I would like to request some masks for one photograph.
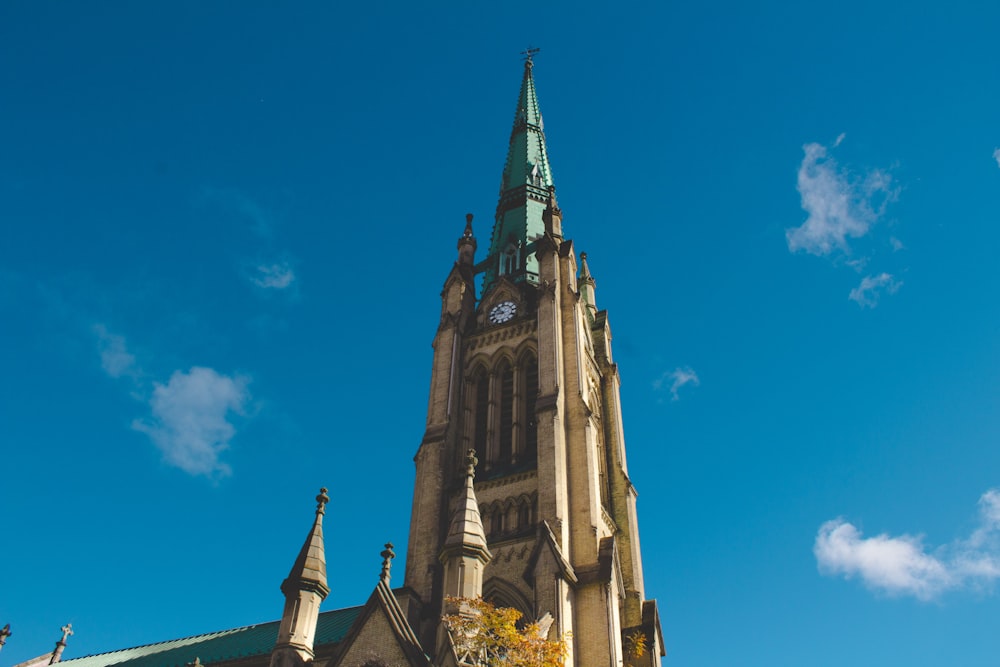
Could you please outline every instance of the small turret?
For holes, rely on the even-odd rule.
[[[270,667],[296,667],[311,661],[314,655],[313,648],[320,604],[330,592],[327,583],[322,523],[326,504],[330,501],[325,487],[316,498],[317,504],[313,525],[288,576],[280,586],[286,600],[279,628],[277,641],[271,655]]]
[[[562,217],[562,213],[557,203],[554,186],[550,185],[548,189],[548,197],[545,210],[542,213],[542,217],[545,233],[551,236],[555,239],[562,239],[562,233],[561,227]]]
[[[586,305],[590,320],[592,322],[597,312],[595,291],[596,283],[590,271],[587,261],[587,254],[584,252],[580,254],[581,266],[578,281],[580,295]]]
[[[478,462],[474,450],[469,449],[466,456],[465,482],[439,558],[445,567],[444,596],[473,598],[482,596],[483,568],[493,558],[488,548],[485,534],[474,489],[475,466]]]
[[[475,466],[478,462],[473,449],[469,449],[465,458],[465,482],[450,524],[449,531],[440,555],[440,561],[444,565],[443,610],[445,614],[468,614],[473,612],[464,605],[448,602],[448,598],[477,598],[483,595],[483,570],[493,557],[489,551],[474,489]],[[440,657],[452,652],[450,636],[446,624],[442,622],[438,625],[437,652]]]
[[[477,247],[477,243],[473,233],[472,223],[473,219],[473,213],[466,213],[466,225],[462,237],[459,238],[457,246],[459,253],[459,264],[465,266],[472,266],[474,263],[474,254]]]

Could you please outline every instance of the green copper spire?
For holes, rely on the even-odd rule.
[[[554,185],[544,136],[542,115],[539,108],[533,75],[532,55],[534,50],[528,50],[509,143],[508,153],[502,177],[495,222],[490,245],[483,288],[485,293],[500,275],[504,275],[517,282],[536,282],[538,270],[532,243],[544,233],[543,213],[547,207]]]

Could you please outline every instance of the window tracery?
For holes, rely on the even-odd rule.
[[[533,351],[527,350],[514,361],[512,356],[502,355],[489,373],[482,362],[477,362],[467,380],[467,408],[465,413],[470,421],[465,430],[466,436],[483,462],[483,471],[498,473],[507,470],[528,468],[537,461],[537,447],[538,433],[536,407],[539,384],[537,359]]]

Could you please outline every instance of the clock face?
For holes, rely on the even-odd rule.
[[[517,308],[516,303],[509,301],[504,301],[494,306],[489,313],[489,321],[494,324],[498,324],[506,322],[510,320],[515,316]]]

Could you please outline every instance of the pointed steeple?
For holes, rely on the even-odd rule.
[[[442,552],[441,560],[445,560],[448,556],[457,553],[479,557],[484,563],[489,561],[492,557],[487,547],[486,537],[474,489],[475,467],[478,461],[474,450],[470,449],[467,453],[465,461],[466,465],[465,483],[452,519]]]
[[[317,504],[313,525],[288,576],[281,585],[281,589],[286,595],[301,590],[316,590],[325,598],[329,591],[327,583],[323,531],[323,520],[326,505],[329,501],[326,488],[322,488],[316,498]]]
[[[483,570],[493,557],[489,551],[474,489],[475,466],[478,462],[474,449],[469,449],[465,458],[466,467],[464,485],[460,493],[447,536],[440,554],[440,560],[444,567],[443,596],[445,603],[442,610],[447,614],[456,613],[465,614],[471,610],[459,600],[483,597]],[[446,623],[442,621],[438,626],[436,643],[438,656],[444,654],[450,645],[450,635]]]
[[[499,198],[489,252],[489,262],[484,282],[484,293],[500,275],[506,275],[516,282],[537,282],[537,262],[529,245],[545,232],[543,216],[554,186],[544,133],[544,125],[534,82],[532,57],[537,50],[529,49],[527,55],[510,138],[507,156],[501,180]]]
[[[460,493],[447,536],[440,554],[440,560],[445,568],[444,586],[443,595],[458,598],[474,598],[482,595],[483,569],[492,559],[492,555],[489,551],[474,489],[475,466],[478,462],[473,449],[467,451],[466,460],[465,483]]]
[[[326,488],[322,488],[316,498],[317,504],[313,524],[287,578],[281,583],[281,589],[285,596],[285,606],[279,626],[277,641],[271,655],[270,667],[297,667],[312,661],[313,649],[320,604],[330,591],[327,581],[322,524],[326,505],[329,500]]]

